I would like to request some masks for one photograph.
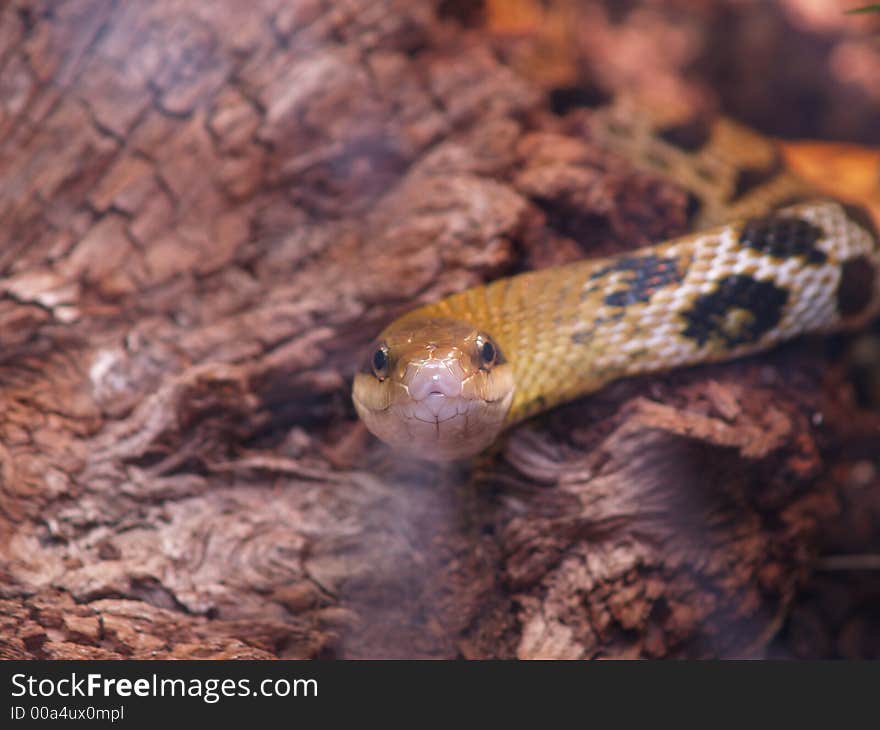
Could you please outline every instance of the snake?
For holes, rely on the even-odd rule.
[[[824,333],[862,327],[880,311],[880,238],[874,209],[858,200],[833,194],[834,179],[806,179],[783,144],[725,117],[688,119],[670,124],[648,114],[614,106],[592,113],[586,129],[591,140],[643,170],[665,177],[686,190],[692,217],[691,233],[621,254],[525,272],[461,291],[411,310],[388,324],[374,341],[353,381],[352,400],[368,430],[400,452],[436,462],[470,458],[490,446],[505,429],[558,405],[588,395],[621,378],[737,358],[765,350],[805,333]]]

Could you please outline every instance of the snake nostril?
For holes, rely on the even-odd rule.
[[[422,400],[428,397],[444,400],[448,398],[460,396],[462,391],[461,379],[457,377],[441,362],[428,361],[422,363],[418,370],[409,371],[405,377],[410,395],[414,400]]]

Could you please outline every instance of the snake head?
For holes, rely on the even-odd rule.
[[[384,332],[370,350],[363,368],[354,378],[353,401],[358,413],[371,432],[397,449],[424,459],[442,461],[469,457],[481,451],[493,442],[503,427],[514,393],[513,374],[497,344],[489,335],[462,321],[437,318],[398,321]]]

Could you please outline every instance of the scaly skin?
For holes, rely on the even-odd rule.
[[[766,349],[802,333],[860,327],[880,310],[880,250],[870,202],[859,208],[836,203],[794,173],[783,162],[800,150],[792,145],[782,154],[775,143],[724,119],[707,128],[683,125],[658,132],[648,121],[635,126],[615,108],[594,115],[591,133],[597,140],[641,166],[670,177],[691,192],[697,204],[696,233],[626,254],[528,273],[472,288],[406,314],[383,330],[377,345],[387,355],[388,367],[377,373],[372,366],[356,376],[353,400],[370,430],[399,448],[431,460],[467,457],[485,448],[503,428],[553,406],[590,393],[617,378],[682,366],[725,360]],[[498,356],[488,363],[479,349],[488,339]],[[795,198],[804,202],[779,208]]]

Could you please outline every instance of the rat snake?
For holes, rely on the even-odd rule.
[[[620,255],[524,273],[463,291],[409,312],[386,327],[371,348],[365,367],[354,378],[353,402],[368,430],[399,449],[433,461],[472,456],[491,444],[504,428],[546,409],[594,391],[620,377],[727,359],[760,351],[804,333],[860,327],[880,310],[880,243],[871,210],[827,196],[827,180],[809,183],[794,172],[783,146],[724,118],[661,126],[648,114],[611,106],[592,115],[589,134],[594,141],[640,167],[669,178],[687,191],[693,204],[693,234]]]

